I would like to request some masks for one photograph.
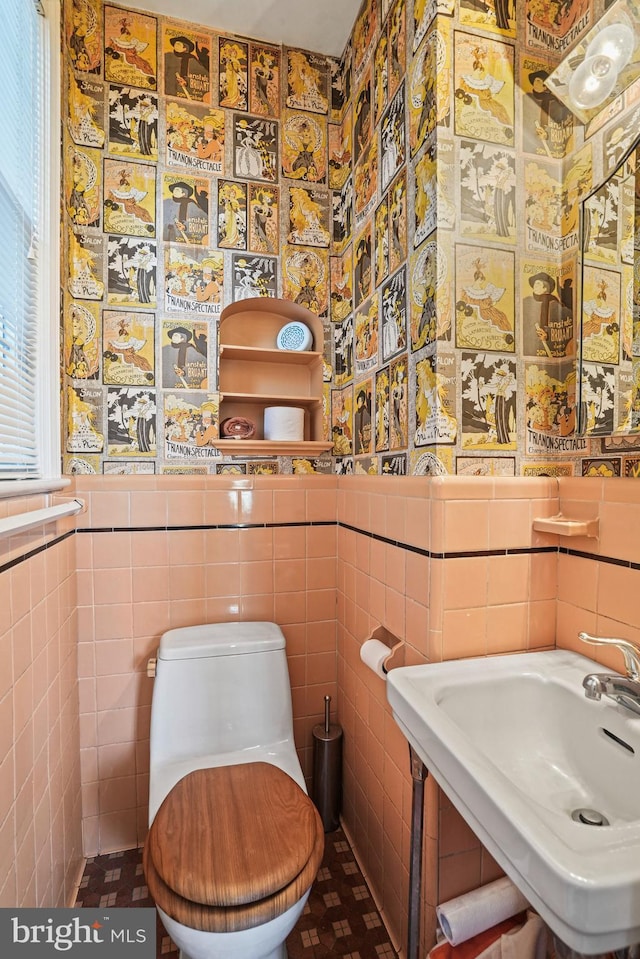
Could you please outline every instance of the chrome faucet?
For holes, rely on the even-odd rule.
[[[598,701],[604,695],[640,716],[640,646],[628,640],[614,638],[594,637],[585,632],[580,632],[577,637],[583,642],[594,645],[609,645],[614,646],[622,652],[627,676],[611,673],[589,673],[583,680],[585,695],[588,699]]]

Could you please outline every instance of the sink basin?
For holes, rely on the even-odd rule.
[[[640,717],[609,700],[588,701],[581,684],[586,673],[605,671],[591,659],[562,649],[391,669],[387,677],[387,694],[395,719],[425,765],[482,842],[556,935],[572,948],[589,956],[640,943]],[[602,815],[609,825],[592,825]]]

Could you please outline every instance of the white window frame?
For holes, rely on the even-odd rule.
[[[61,475],[60,364],[60,268],[61,112],[61,0],[39,0],[45,12],[43,19],[43,75],[46,81],[43,107],[42,148],[40,157],[41,195],[41,231],[39,246],[42,256],[39,266],[38,291],[38,334],[37,401],[36,408],[39,464],[41,474],[40,478],[17,480],[0,480],[0,498],[50,492],[69,485],[70,480]]]

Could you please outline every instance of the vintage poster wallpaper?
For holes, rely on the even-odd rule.
[[[623,176],[597,191],[627,152],[638,128],[639,80],[605,110],[582,123],[544,82],[611,4],[603,0],[485,0],[363,0],[341,58],[223,34],[199,24],[159,17],[96,0],[64,0],[62,367],[64,379],[64,470],[68,472],[240,473],[308,471],[369,474],[640,475],[640,440],[607,436],[615,429],[640,425],[640,386],[631,364],[640,336],[623,317],[633,302],[634,216],[618,214],[631,188]],[[333,449],[313,457],[232,456],[219,450],[218,346],[220,313],[229,303],[252,296],[292,298],[319,316],[324,329],[325,437]],[[587,208],[583,297],[580,301],[579,206],[595,190]],[[576,362],[581,334],[584,365],[580,398]],[[586,435],[577,434],[578,413]]]

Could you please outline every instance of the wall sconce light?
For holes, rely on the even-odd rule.
[[[567,55],[546,80],[546,86],[585,124],[610,101],[621,94],[640,74],[640,52],[634,24],[635,18],[627,0],[617,0],[600,20]]]
[[[625,23],[612,23],[601,31],[587,46],[584,59],[574,71],[568,85],[568,96],[579,109],[589,110],[599,106],[610,96],[613,91],[621,71],[629,62],[635,46],[635,39],[633,29]]]

